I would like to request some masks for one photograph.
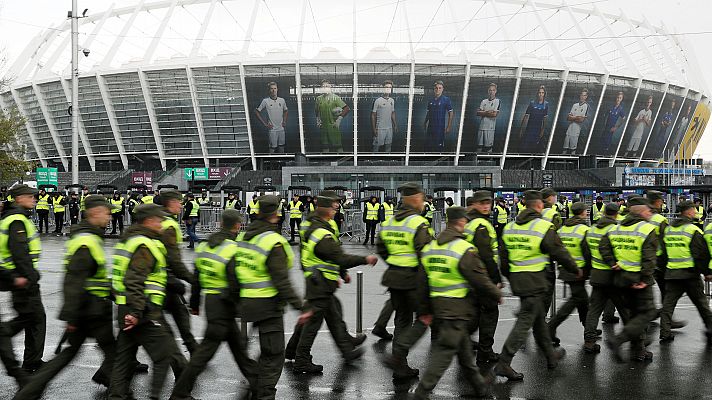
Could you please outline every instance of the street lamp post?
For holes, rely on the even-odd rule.
[[[72,113],[71,117],[72,137],[72,162],[71,166],[72,178],[72,184],[79,184],[79,107],[78,94],[78,54],[79,50],[78,43],[78,19],[77,0],[72,0],[71,23],[71,54],[72,86]]]

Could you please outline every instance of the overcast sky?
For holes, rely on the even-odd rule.
[[[0,44],[8,63],[12,63],[31,39],[45,28],[56,24],[64,20],[71,5],[71,0],[0,0]],[[640,14],[645,15],[654,26],[663,21],[669,31],[680,33],[695,32],[712,32],[712,0],[597,0],[596,4],[602,10],[615,13],[620,9],[633,18]],[[701,70],[707,71],[712,63],[712,33],[685,36],[699,62]],[[90,13],[102,11],[114,3],[118,6],[126,6],[137,3],[137,0],[79,0],[79,9],[90,8]],[[712,160],[712,124],[708,124],[707,129],[696,152],[707,160]],[[712,87],[712,77],[706,77],[708,88]],[[571,4],[585,2],[582,0],[568,0]],[[282,0],[287,4],[293,0]]]

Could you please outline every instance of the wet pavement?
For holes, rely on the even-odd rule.
[[[526,376],[522,383],[508,383],[500,377],[494,385],[493,397],[500,399],[712,399],[712,392],[708,389],[712,383],[712,350],[706,349],[702,333],[703,325],[694,307],[685,296],[679,304],[674,317],[689,321],[689,325],[678,331],[674,343],[659,346],[657,328],[651,329],[650,336],[654,341],[648,349],[654,353],[653,362],[617,364],[604,345],[600,355],[587,355],[581,350],[583,329],[574,314],[559,328],[558,335],[567,354],[555,370],[547,370],[545,357],[537,351],[533,338],[529,339],[525,349],[515,356],[512,366]],[[413,390],[418,381],[393,386],[390,371],[381,365],[377,353],[390,352],[390,344],[370,334],[366,344],[367,351],[363,358],[350,365],[344,365],[324,323],[312,350],[315,363],[324,365],[324,374],[310,377],[292,374],[292,363],[287,362],[278,386],[277,399],[401,399],[407,390]],[[43,252],[40,262],[42,294],[48,318],[45,360],[50,360],[65,326],[56,319],[61,305],[63,238],[43,237]],[[80,354],[47,388],[44,399],[104,399],[107,391],[90,380],[100,363],[102,352],[89,340]],[[356,271],[363,271],[363,327],[370,329],[387,297],[380,280],[385,264],[381,261],[374,267],[359,267],[352,270],[352,283],[341,288],[337,293],[344,306],[345,320],[351,332],[356,330]],[[241,376],[227,347],[223,345],[198,381],[193,396],[202,399],[239,399],[244,387]],[[472,392],[454,361],[432,395],[432,399],[469,398]],[[500,320],[494,350],[499,351],[514,321],[513,313],[518,307],[518,299],[505,290],[508,295],[500,309]],[[430,340],[427,334],[410,353],[409,362],[422,373],[427,366]],[[137,399],[148,399],[149,375],[138,375],[134,380],[133,388]],[[15,382],[3,374],[0,378],[0,399],[11,399]],[[8,294],[2,291],[0,305],[3,321],[11,317],[13,313]],[[346,243],[346,251],[358,254],[370,254],[376,248]],[[194,335],[201,338],[205,326],[204,317],[192,317]],[[284,316],[288,340],[297,316],[293,309]],[[303,293],[303,278],[298,267],[291,270],[292,282]],[[22,353],[22,334],[13,341],[19,357]],[[605,337],[621,325],[603,325]],[[251,354],[258,352],[258,343],[253,336],[250,341]],[[192,261],[194,254],[191,250],[183,250],[186,262]],[[164,394],[167,399],[174,380],[170,376]],[[561,305],[563,290],[559,283],[557,304]],[[149,363],[148,357],[140,350],[139,360]],[[115,240],[108,239],[106,245],[113,245]]]

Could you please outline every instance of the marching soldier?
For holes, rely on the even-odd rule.
[[[259,197],[259,212],[246,231],[238,236],[238,251],[235,257],[237,261],[233,271],[228,270],[231,292],[239,293],[241,318],[246,321],[252,322],[259,331],[260,349],[253,399],[264,400],[276,399],[276,385],[283,369],[285,349],[283,311],[286,302],[295,309],[302,311],[302,301],[296,294],[290,282],[288,272],[294,260],[294,255],[286,239],[275,230],[278,220],[277,209],[280,201],[277,196],[267,195]],[[301,314],[298,322],[303,323],[311,317],[311,310]]]
[[[628,320],[628,313],[624,306],[623,299],[619,291],[614,284],[614,271],[603,259],[599,250],[600,243],[603,236],[617,225],[618,204],[610,203],[605,206],[603,215],[598,219],[596,224],[588,231],[585,238],[589,251],[587,262],[591,264],[590,277],[590,283],[592,288],[584,331],[584,352],[591,354],[600,353],[600,345],[596,343],[599,334],[598,325],[601,316],[608,304],[615,305],[614,309],[610,311],[612,315],[617,308],[624,322]],[[605,314],[603,319],[606,323]]]
[[[665,230],[663,252],[663,258],[666,262],[665,277],[666,287],[660,324],[660,343],[668,343],[675,339],[671,331],[672,315],[678,301],[685,293],[696,307],[706,327],[705,333],[708,344],[712,344],[712,316],[700,277],[701,272],[704,276],[705,281],[712,281],[712,269],[710,269],[710,253],[701,230],[694,223],[697,210],[693,202],[685,201],[678,204],[677,209],[680,217],[673,221]]]
[[[546,270],[551,261],[556,261],[567,271],[580,277],[582,273],[561,242],[552,223],[542,219],[544,204],[541,193],[534,190],[525,191],[526,209],[520,213],[515,220],[507,224],[504,231],[501,258],[501,273],[509,279],[514,294],[520,298],[521,305],[517,319],[505,343],[494,371],[498,375],[513,381],[522,381],[524,376],[511,368],[511,361],[526,339],[529,329],[533,328],[533,332],[537,343],[546,356],[548,369],[554,369],[565,353],[562,349],[554,349],[546,321],[546,299],[551,296],[550,282]]]
[[[584,203],[576,202],[572,206],[573,217],[567,219],[565,224],[558,231],[559,237],[580,270],[585,271],[590,271],[590,251],[586,239],[589,229],[588,222],[587,207]],[[585,275],[571,273],[562,268],[558,277],[571,288],[571,295],[559,309],[549,323],[550,334],[554,345],[558,346],[560,341],[556,334],[557,327],[565,321],[576,308],[582,326],[585,326],[589,303],[589,299],[585,284]]]
[[[427,298],[423,299],[425,313],[421,318],[434,316],[438,330],[438,336],[431,349],[432,354],[427,368],[415,391],[415,399],[427,399],[429,395],[451,363],[453,357],[457,354],[460,366],[465,369],[465,376],[475,388],[477,397],[483,397],[489,394],[489,389],[477,366],[473,362],[469,325],[475,313],[471,301],[467,299],[470,292],[475,291],[477,297],[488,297],[497,303],[501,301],[501,291],[489,280],[487,270],[482,264],[473,245],[466,240],[464,233],[468,220],[465,208],[453,206],[447,209],[447,228],[439,234],[437,239],[432,241],[422,250],[421,261],[427,277],[421,285],[428,288]],[[485,195],[476,193],[473,197],[477,198]]]
[[[562,227],[562,221],[560,213],[556,210],[555,203],[557,194],[552,188],[546,188],[541,191],[544,207],[541,218],[553,224],[555,231]],[[555,291],[556,283],[556,272],[553,263],[550,263],[546,269],[546,276],[550,283],[547,297],[545,299],[545,314],[549,312]]]
[[[407,356],[410,348],[425,332],[428,326],[422,320],[412,318],[417,310],[417,302],[418,274],[421,269],[419,258],[421,251],[433,239],[428,221],[421,216],[424,209],[424,193],[422,188],[414,183],[407,183],[399,188],[402,196],[402,205],[392,219],[383,222],[376,250],[389,266],[383,275],[381,284],[388,288],[395,313],[395,327],[392,357],[385,362],[394,370],[394,378],[405,378],[418,376],[418,370],[407,366]]]
[[[242,220],[240,212],[230,208],[223,212],[221,218],[222,227],[220,231],[211,235],[207,240],[198,246],[195,262],[195,283],[192,287],[191,300],[191,309],[195,316],[199,314],[201,290],[205,295],[205,307],[207,322],[203,341],[191,355],[190,361],[176,383],[171,398],[175,400],[186,400],[193,399],[190,395],[198,376],[205,368],[223,342],[227,343],[243,376],[249,381],[252,389],[257,379],[257,363],[249,358],[241,337],[241,332],[235,320],[237,313],[237,304],[229,294],[228,269],[234,270],[238,248],[234,240],[239,232]]]
[[[603,261],[615,271],[614,284],[620,291],[626,302],[630,317],[622,332],[612,338],[607,338],[606,343],[619,362],[623,362],[619,347],[626,342],[631,341],[631,358],[638,361],[650,361],[653,355],[645,349],[644,335],[649,322],[657,316],[652,289],[654,282],[653,275],[656,265],[658,238],[655,232],[655,226],[647,221],[653,216],[647,199],[639,197],[629,199],[628,214],[620,224],[612,229],[601,238],[599,248]]]
[[[317,210],[307,219],[309,224],[303,235],[304,242],[301,247],[301,262],[306,280],[306,297],[313,315],[303,327],[296,350],[296,356],[293,371],[297,373],[320,373],[324,367],[314,364],[310,353],[313,343],[324,320],[326,321],[330,331],[345,361],[352,361],[362,356],[364,349],[356,347],[365,341],[366,335],[358,334],[355,340],[349,334],[344,323],[341,308],[335,296],[342,274],[348,284],[347,269],[364,264],[375,265],[378,257],[371,255],[365,257],[345,254],[336,233],[333,228],[333,217],[338,207],[339,196],[333,191],[323,191],[317,198]]]
[[[137,347],[142,346],[152,360],[154,366],[150,394],[152,398],[160,399],[169,366],[173,369],[174,375],[178,378],[187,362],[177,349],[175,340],[169,330],[162,311],[166,294],[167,276],[166,248],[161,241],[162,223],[166,215],[161,206],[154,204],[144,204],[136,207],[135,212],[137,223],[129,228],[115,248],[113,259],[112,284],[115,300],[118,306],[118,323],[120,330],[117,340],[116,357],[112,373],[109,394],[109,400],[121,400],[129,398],[129,388],[135,362]]]
[[[494,228],[489,221],[489,216],[492,206],[492,197],[489,191],[481,190],[475,192],[472,197],[466,199],[468,222],[464,229],[465,240],[475,246],[476,252],[479,256],[479,261],[483,264],[490,279],[500,290],[503,286],[498,264],[498,239]],[[498,355],[493,351],[494,338],[499,316],[499,305],[496,298],[477,291],[473,294],[474,302],[474,315],[471,328],[472,332],[479,329],[479,345],[477,349],[477,365],[483,367],[498,360]]]
[[[94,382],[108,387],[115,354],[115,341],[113,332],[112,311],[113,306],[110,299],[110,280],[107,274],[106,261],[103,246],[103,239],[105,228],[110,219],[109,205],[102,196],[91,195],[85,199],[85,217],[79,225],[72,227],[70,238],[67,242],[64,263],[66,273],[63,286],[64,302],[58,318],[66,322],[65,333],[60,344],[66,340],[70,345],[33,375],[29,385],[24,386],[15,396],[14,400],[29,399],[39,399],[47,384],[72,361],[79,351],[87,337],[93,337],[104,353],[104,360],[99,369],[92,378]]]

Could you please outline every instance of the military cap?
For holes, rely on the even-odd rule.
[[[474,192],[472,196],[474,202],[478,202],[486,200],[492,200],[492,195],[489,191],[485,190],[479,190],[475,192]]]
[[[701,203],[702,201],[703,200],[699,197],[695,197],[694,200],[695,203]]]
[[[650,190],[646,192],[647,199],[648,198],[651,202],[659,200],[663,200],[663,195],[664,195],[661,191]]]
[[[524,197],[525,201],[538,200],[543,200],[543,197],[541,192],[536,190],[528,190],[524,192]]]
[[[630,194],[627,198],[629,200],[633,198],[642,197],[644,197],[636,193],[632,193],[634,194]]]
[[[260,214],[270,215],[275,213],[279,207],[280,201],[279,197],[272,195],[264,195],[257,198],[259,209]]]
[[[134,215],[137,221],[140,222],[148,218],[153,217],[167,217],[169,214],[163,211],[163,207],[157,204],[140,204],[134,208]]]
[[[412,196],[420,193],[424,193],[423,189],[419,184],[411,182],[408,182],[401,186],[400,186],[399,190],[403,196]]]
[[[189,193],[186,193],[185,197],[189,198],[193,198],[195,197],[193,193],[191,192],[187,192]]]
[[[696,208],[694,202],[690,201],[683,201],[677,204],[677,212],[680,213],[692,208]]]
[[[604,208],[604,213],[607,215],[612,215],[617,214],[620,210],[620,208],[616,203],[613,202],[606,204]]]
[[[322,207],[331,208],[333,203],[339,201],[340,198],[336,192],[329,190],[325,190],[320,193],[317,198],[317,207]],[[376,196],[371,196],[372,199]]]
[[[165,206],[165,202],[169,200],[175,200],[182,201],[182,196],[180,192],[176,190],[172,189],[168,189],[160,192],[159,196],[154,197],[154,203],[159,204]]]
[[[453,206],[451,207],[450,207],[446,210],[446,214],[448,221],[454,221],[454,220],[467,218],[467,210],[463,207],[457,206]]]
[[[239,210],[228,208],[223,211],[221,217],[223,227],[228,228],[232,227],[238,223],[242,223],[242,216]]]
[[[552,196],[556,196],[557,194],[558,193],[554,190],[550,188],[545,188],[541,190],[541,192],[542,198],[545,199]]]
[[[600,200],[601,202],[603,199],[603,197],[599,195],[599,196],[596,197],[596,201]]]
[[[634,197],[629,199],[628,202],[628,206],[630,207],[637,206],[641,206],[641,205],[650,207],[650,203],[649,203],[648,199],[647,199],[640,196],[638,197]]]
[[[583,213],[587,208],[587,207],[584,203],[580,202],[576,202],[572,204],[571,209],[572,213],[575,215],[579,215]]]
[[[102,206],[111,209],[116,208],[112,204],[108,203],[105,197],[100,195],[90,195],[85,198],[85,209],[88,210],[93,208]]]
[[[8,194],[14,198],[15,198],[22,195],[34,195],[38,192],[35,189],[24,184],[20,184],[11,188]]]

